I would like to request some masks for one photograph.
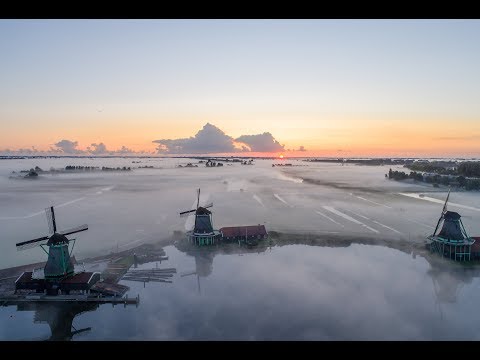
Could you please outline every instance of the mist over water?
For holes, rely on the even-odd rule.
[[[427,198],[444,200],[448,189],[419,184],[390,181],[384,178],[389,166],[361,166],[282,160],[300,166],[271,167],[280,160],[256,160],[253,166],[224,163],[224,167],[208,168],[194,159],[62,158],[56,159],[0,160],[0,269],[46,260],[40,247],[17,252],[16,243],[45,235],[49,232],[43,208],[54,205],[59,230],[87,223],[90,230],[78,234],[74,252],[78,260],[164,240],[167,261],[158,266],[177,268],[173,283],[141,283],[122,280],[121,284],[130,286],[129,296],[141,295],[139,308],[107,305],[80,314],[72,320],[76,328],[92,327],[91,331],[76,335],[73,340],[157,340],[184,339],[207,340],[408,340],[454,339],[477,340],[480,334],[473,316],[480,296],[477,268],[465,269],[445,260],[433,261],[419,253],[426,235],[431,234],[441,212],[442,204],[401,194],[425,194]],[[286,240],[278,246],[246,250],[242,247],[227,255],[217,249],[192,255],[183,252],[170,240],[174,231],[184,232],[193,226],[193,217],[180,218],[178,213],[196,207],[196,188],[201,188],[200,206],[213,201],[213,222],[216,229],[226,226],[264,224],[267,230],[284,234]],[[48,323],[34,323],[34,311],[16,311],[15,307],[0,308],[0,340],[49,338],[51,332]],[[131,172],[101,172],[43,175],[36,179],[9,179],[10,173],[38,166],[43,169],[62,168],[66,165],[132,167]],[[479,193],[451,193],[450,202],[464,206],[450,209],[460,212],[467,232],[472,236],[480,236]],[[175,167],[189,163],[197,164],[198,168]],[[157,266],[151,263],[139,266],[146,269]],[[324,242],[310,242],[315,237],[323,238]],[[155,166],[146,169],[137,166]]]

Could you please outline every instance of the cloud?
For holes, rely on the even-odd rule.
[[[274,139],[272,135],[268,132],[262,134],[252,135],[243,135],[236,139],[227,135],[217,127],[208,123],[193,137],[188,138],[155,140],[152,142],[160,144],[156,149],[158,153],[167,154],[196,154],[219,153],[248,152],[268,152],[285,151],[284,146]]]
[[[35,154],[35,151],[33,149],[25,148],[21,148],[16,151],[19,153],[24,154],[31,155]]]
[[[157,148],[158,153],[181,154],[217,153],[226,153],[242,151],[242,148],[237,148],[234,143],[234,139],[215,126],[208,123],[193,137],[177,139],[164,139],[152,141],[159,144]]]
[[[271,133],[267,132],[262,134],[252,135],[243,135],[234,140],[241,143],[247,144],[252,152],[272,152],[285,151],[284,145],[282,145],[273,137]]]
[[[62,140],[55,144],[56,147],[51,147],[47,150],[38,150],[34,145],[30,148],[20,148],[16,150],[8,149],[0,149],[0,155],[5,156],[52,156],[71,155],[73,154],[85,156],[96,155],[107,155],[118,156],[133,155],[131,156],[140,155],[147,155],[156,154],[156,152],[146,151],[148,150],[140,151],[136,151],[131,149],[126,146],[121,146],[121,148],[117,150],[108,150],[106,146],[103,142],[98,143],[93,143],[84,150],[78,149],[78,141]]]
[[[303,152],[307,151],[304,146],[300,146],[298,150],[297,151]]]
[[[93,150],[89,148],[89,151],[93,154],[104,154],[109,152],[106,147],[103,143],[95,144],[97,143],[92,143],[91,146],[95,148]]]
[[[121,149],[120,149],[114,152],[121,154],[131,154],[129,153],[133,154],[138,153],[133,150],[126,147],[127,146],[122,146]],[[139,153],[144,153],[143,151]]]
[[[83,151],[75,148],[79,145],[77,141],[73,141],[67,140],[64,139],[54,144],[56,147],[60,149],[63,153],[68,154],[76,154],[83,153]]]

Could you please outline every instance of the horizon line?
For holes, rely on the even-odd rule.
[[[429,159],[441,159],[470,160],[480,160],[480,157],[460,157],[438,156],[403,157],[389,156],[377,156],[379,157],[371,156],[344,157],[332,156],[285,156],[281,158],[278,156],[217,156],[200,155],[186,156],[188,155],[180,156],[148,155],[75,155],[0,155],[0,159],[15,159],[38,158],[116,158],[179,158],[194,159],[198,158],[205,159],[233,159],[237,158],[248,159],[276,159],[280,160],[293,159],[323,159],[327,160],[352,159]]]

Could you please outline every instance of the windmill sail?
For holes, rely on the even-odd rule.
[[[53,207],[45,208],[46,218],[47,216],[47,221],[50,233],[55,233],[57,229],[56,228],[56,224],[54,212]]]
[[[44,236],[39,238],[27,241],[21,242],[16,244],[17,250],[23,250],[37,246],[46,244],[49,238],[48,236]]]
[[[196,212],[196,209],[193,209],[191,210],[180,212],[180,216],[183,217],[187,216],[194,212]]]
[[[213,207],[213,202],[201,207],[199,204],[200,196],[200,189],[201,188],[197,189],[197,204],[195,209],[184,211],[179,213],[180,217],[185,217],[191,215],[196,212],[196,214],[199,214],[199,211],[203,211],[202,209]]]
[[[442,212],[442,214],[445,214],[447,210],[447,203],[449,198],[450,192],[450,188],[449,191],[447,195],[447,198],[446,198]]]
[[[203,207],[197,207],[197,209],[194,209],[186,211],[180,212],[180,217],[185,217],[190,215],[196,212],[197,213],[204,211],[202,209],[210,208],[213,207],[213,203],[211,203]],[[208,213],[210,213],[209,211]]]
[[[449,191],[447,195],[447,197],[444,204],[441,215],[434,230],[433,235],[435,235],[442,220],[447,211],[447,203],[449,198],[450,192],[450,188]]]
[[[88,230],[88,225],[86,224],[84,224],[77,227],[66,230],[60,232],[61,235],[69,235],[74,233],[78,233],[79,232]]]

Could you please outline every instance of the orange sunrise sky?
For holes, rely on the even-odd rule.
[[[333,157],[391,156],[396,157],[480,157],[480,20],[334,20],[0,20],[0,117],[1,121],[0,154],[129,154],[148,155],[235,154],[239,156],[271,155]]]

